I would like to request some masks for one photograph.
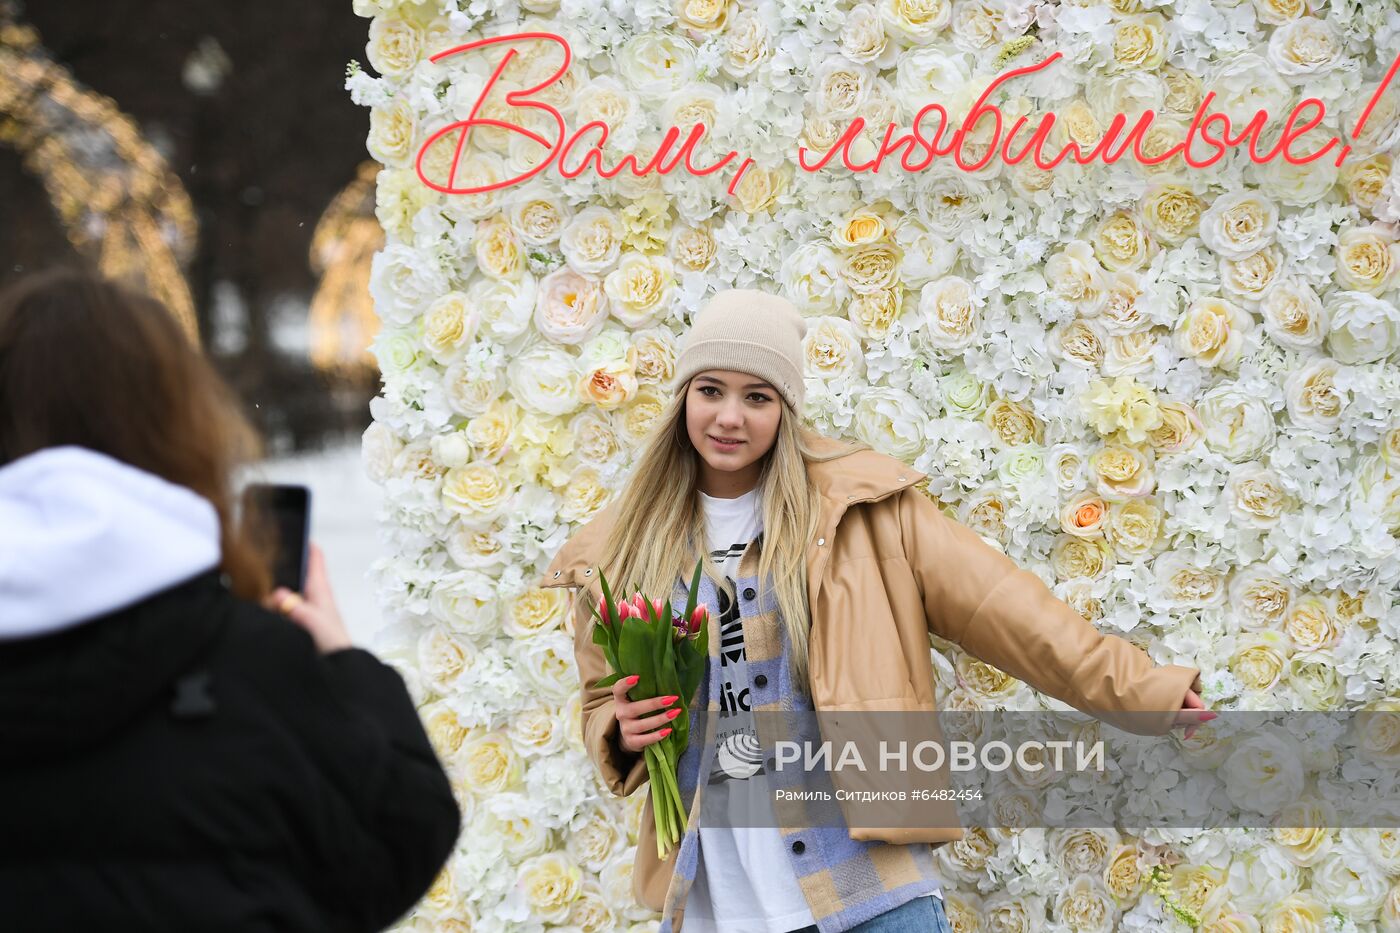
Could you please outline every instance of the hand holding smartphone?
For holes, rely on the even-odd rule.
[[[298,594],[305,590],[310,528],[310,491],[306,486],[296,485],[254,483],[247,486],[244,493],[244,509],[245,523],[250,520],[256,522],[254,538],[271,551],[271,564],[274,587],[282,587]]]

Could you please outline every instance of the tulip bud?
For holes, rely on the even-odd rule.
[[[695,608],[691,615],[689,622],[689,633],[693,635],[699,632],[706,619],[707,614],[705,605],[700,605]]]
[[[606,625],[612,625],[607,602],[605,598],[600,597],[598,607],[598,612],[601,624]]]
[[[633,594],[631,607],[633,616],[644,621],[648,620],[647,606],[646,601],[642,595],[638,592]]]
[[[666,613],[666,608],[663,600],[658,599],[651,602],[655,612],[655,616],[659,619],[665,617]]]
[[[622,601],[618,603],[618,611],[619,621],[626,621],[632,614],[632,607],[627,601]]]

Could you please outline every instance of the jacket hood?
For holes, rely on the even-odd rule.
[[[0,468],[0,643],[55,633],[136,603],[218,565],[221,558],[219,519],[212,504],[192,491],[104,455],[78,447],[56,447],[34,453]]]

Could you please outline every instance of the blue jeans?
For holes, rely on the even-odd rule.
[[[850,933],[951,933],[951,928],[946,917],[942,899],[934,896],[920,896],[900,906],[872,918],[851,929]],[[794,933],[818,933],[818,927],[813,924]]]

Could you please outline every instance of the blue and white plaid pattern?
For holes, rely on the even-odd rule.
[[[927,842],[907,845],[852,840],[845,826],[787,825],[801,808],[780,810],[781,834],[788,847],[789,861],[821,933],[841,933],[930,891],[938,880],[931,847]],[[736,587],[745,641],[751,703],[755,713],[792,713],[812,710],[810,697],[793,685],[788,660],[788,638],[778,615],[776,597],[757,586],[757,546],[749,546],[742,560]],[[715,724],[718,718],[721,669],[718,659],[718,632],[712,628],[707,676],[700,683],[693,709],[705,710],[706,736],[692,735],[686,751],[678,763],[678,787],[689,816],[663,909],[660,933],[677,933],[682,929],[686,898],[698,872],[700,854],[699,817],[704,791],[713,765]],[[714,609],[719,605],[713,582],[702,576],[698,602]],[[689,596],[685,584],[679,582],[673,597],[674,612],[682,613]],[[773,751],[760,726],[765,758]],[[755,598],[746,598],[746,590],[755,591]],[[812,717],[798,717],[812,723]]]

